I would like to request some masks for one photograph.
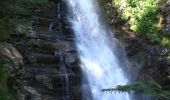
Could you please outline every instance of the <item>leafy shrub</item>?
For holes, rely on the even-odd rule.
[[[150,41],[150,42],[155,44],[159,44],[163,46],[169,46],[170,40],[167,36],[164,35],[162,28],[162,18],[158,12],[157,9],[157,7],[162,5],[164,4],[166,0],[113,0],[112,3],[114,6],[110,9],[106,3],[107,12],[109,12],[108,10],[116,9],[115,8],[115,6],[119,15],[117,16],[122,16],[120,17],[124,20],[127,20],[129,25],[130,25],[130,29],[134,31],[142,34],[146,34],[146,35]],[[115,16],[115,14],[113,12],[112,15],[110,14],[109,16]],[[166,37],[166,42],[165,40]]]

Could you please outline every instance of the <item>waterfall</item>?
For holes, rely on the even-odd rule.
[[[103,94],[102,89],[106,88],[110,88],[115,86],[118,85],[123,85],[128,83],[128,79],[125,74],[124,76],[123,67],[119,61],[118,57],[116,55],[116,45],[115,41],[117,41],[110,38],[111,34],[110,33],[105,27],[101,21],[98,11],[97,1],[93,0],[66,0],[69,10],[70,13],[68,18],[75,34],[76,43],[77,49],[81,63],[81,67],[88,82],[92,96],[93,100],[131,100],[129,94],[123,93],[114,93],[112,94],[108,93],[104,93]],[[114,45],[112,47],[110,43]]]

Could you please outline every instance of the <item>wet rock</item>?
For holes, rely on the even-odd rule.
[[[60,50],[66,52],[76,51],[75,44],[70,42],[64,41],[63,42],[61,41],[59,42],[54,45],[56,49],[56,50]]]
[[[33,25],[35,26],[30,27],[24,38],[22,36],[20,39],[21,43],[16,45],[17,46],[21,52],[22,51],[24,57],[25,64],[24,69],[25,67],[24,77],[23,82],[24,80],[24,86],[19,89],[17,93],[17,97],[19,97],[15,100],[81,100],[81,96],[80,96],[82,91],[77,89],[82,86],[81,85],[81,80],[82,74],[81,69],[79,65],[79,60],[77,56],[76,48],[74,42],[74,36],[72,32],[70,31],[71,29],[67,20],[66,14],[66,10],[64,2],[56,4],[56,5],[54,17],[50,14],[48,12],[44,12],[44,8],[42,9],[37,9],[33,19]],[[35,8],[31,6],[30,7],[35,10],[37,8]],[[41,8],[42,8],[41,5],[37,5]],[[48,13],[48,16],[44,15]],[[52,23],[56,23],[53,26]],[[76,87],[77,85],[77,88],[73,88]]]
[[[166,36],[170,36],[170,0],[168,0],[162,5],[160,5],[161,7],[160,6],[161,10],[161,14],[162,12],[164,19],[163,17],[164,20],[164,24],[163,22],[164,26],[164,32],[168,35]]]
[[[35,16],[33,17],[34,25],[41,26],[48,26],[52,20],[51,18],[42,16]]]
[[[137,38],[133,40],[129,40],[127,43],[126,52],[127,50],[127,56],[131,62],[131,63],[133,67],[131,69],[131,73],[133,73],[134,74],[130,77],[133,77],[134,80],[136,78],[133,76],[137,76],[136,79],[139,80],[143,80],[152,78],[153,79],[158,82],[161,86],[166,87],[169,80],[168,78],[168,74],[166,73],[168,69],[170,64],[169,63],[167,58],[169,54],[170,50],[169,48],[165,48],[157,45],[154,45],[150,44],[143,40],[142,42],[140,39],[139,37],[137,40]]]
[[[61,50],[66,52],[75,51],[76,51],[75,44],[73,42],[65,40],[61,41],[55,41],[57,42],[52,41],[48,41],[39,39],[35,42],[35,44],[38,48],[42,48],[48,50],[54,50],[52,51],[57,50]]]
[[[48,63],[46,64],[54,63],[58,62],[56,57],[53,55],[48,54],[34,53],[28,53],[28,61],[31,63]]]
[[[33,28],[34,27],[29,27],[27,33],[26,31],[26,36],[28,37],[32,37],[30,36],[35,37],[36,37],[36,33]]]
[[[35,44],[38,48],[42,48],[46,50],[53,51],[55,50],[55,45],[54,47],[55,42],[47,41],[38,39]]]
[[[71,53],[67,53],[66,56],[65,61],[66,65],[75,64],[76,63],[78,59],[77,55],[72,53],[71,55]]]
[[[170,36],[170,13],[165,19],[166,23],[165,24],[165,29],[164,29],[168,36]]]
[[[71,99],[76,100],[82,98],[82,92],[81,94],[82,89],[81,91],[82,87],[80,86],[74,86],[73,89],[73,97],[72,95],[73,98]]]
[[[42,95],[38,93],[35,89],[30,86],[24,86],[24,89],[29,93],[30,97],[29,96],[30,100],[42,100],[41,96]]]
[[[168,0],[163,4],[162,8],[162,12],[169,14],[168,13],[170,10],[170,0]]]
[[[26,100],[26,94],[29,95],[26,91],[17,90],[17,92],[13,95],[15,95],[15,99],[18,100]]]

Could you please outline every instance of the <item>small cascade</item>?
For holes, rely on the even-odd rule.
[[[70,93],[69,89],[70,91],[69,86],[69,80],[67,68],[66,68],[64,55],[61,50],[60,52],[59,50],[59,56],[60,56],[59,60],[60,72],[63,76],[63,78],[64,78],[62,83],[64,84],[63,87],[63,91],[64,89],[63,93],[65,97],[64,100],[70,100]]]

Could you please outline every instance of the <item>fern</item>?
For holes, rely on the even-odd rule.
[[[158,98],[162,98],[164,100],[170,100],[170,91],[166,90],[163,90],[161,86],[156,82],[153,80],[149,80],[141,82],[136,82],[132,84],[126,85],[120,85],[116,86],[116,88],[103,89],[102,91],[107,92],[114,92],[112,91],[121,92],[128,92],[132,91],[141,92],[145,93]]]

